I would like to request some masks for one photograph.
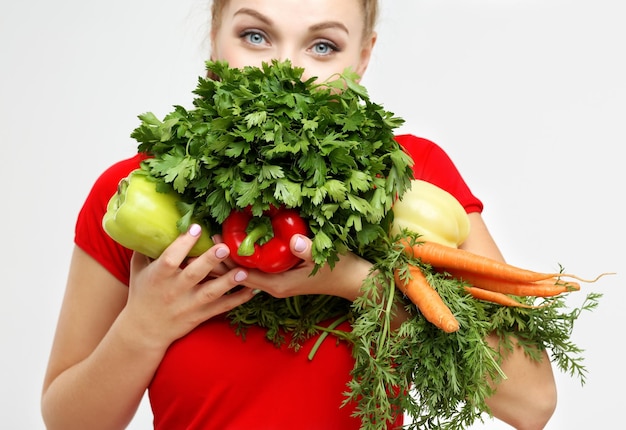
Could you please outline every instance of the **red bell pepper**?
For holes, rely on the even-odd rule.
[[[239,265],[250,268],[255,268],[268,273],[279,273],[290,269],[302,260],[293,255],[289,246],[290,239],[295,234],[308,235],[309,231],[307,223],[303,220],[295,209],[279,208],[273,207],[258,218],[253,215],[249,207],[243,210],[234,211],[225,219],[222,225],[222,238],[231,250],[231,259]]]

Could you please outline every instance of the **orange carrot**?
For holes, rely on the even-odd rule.
[[[570,281],[567,282],[554,278],[532,282],[512,281],[501,279],[492,278],[483,274],[466,271],[456,270],[447,270],[448,273],[455,278],[463,280],[475,287],[505,294],[520,296],[551,297],[564,293],[580,290],[580,284]]]
[[[432,242],[421,242],[412,246],[408,241],[404,241],[405,252],[409,255],[419,258],[425,263],[429,264],[438,269],[451,270],[460,270],[471,272],[481,273],[483,276],[520,282],[531,282],[540,281],[552,278],[572,278],[584,282],[594,282],[604,274],[593,280],[586,280],[574,275],[559,273],[541,273],[516,267],[506,263],[472,253],[468,251],[447,246]]]
[[[395,273],[395,278],[396,284],[400,289],[417,307],[427,320],[439,328],[448,333],[456,332],[459,328],[459,323],[438,293],[430,284],[420,269],[414,266],[409,266],[410,278],[406,279],[401,279],[398,269]]]
[[[484,289],[475,287],[465,286],[464,289],[471,295],[475,298],[480,300],[487,301],[497,304],[512,307],[535,308],[539,307],[519,302],[511,297],[505,294]]]

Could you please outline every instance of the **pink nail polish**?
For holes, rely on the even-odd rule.
[[[196,237],[200,235],[202,230],[200,225],[196,224],[192,224],[189,229],[189,234],[192,236]]]
[[[226,258],[229,254],[229,249],[226,247],[219,247],[215,252],[216,257],[221,259]]]
[[[246,279],[247,277],[247,275],[245,271],[240,271],[236,273],[234,278],[236,282],[240,282]]]
[[[302,237],[300,236],[299,235],[296,239],[294,246],[294,250],[297,252],[302,252],[306,250],[306,243]]]

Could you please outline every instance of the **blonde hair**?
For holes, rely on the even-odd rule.
[[[378,0],[361,0],[364,14],[364,26],[363,39],[365,40],[371,36],[374,31],[377,22],[379,6],[378,4]],[[213,31],[215,31],[219,28],[221,15],[229,0],[213,0],[211,7],[211,26]]]

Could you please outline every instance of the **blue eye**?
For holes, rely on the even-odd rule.
[[[255,45],[259,45],[265,43],[265,37],[261,33],[252,31],[251,31],[244,33],[243,36],[248,43]]]
[[[337,47],[333,44],[328,42],[317,42],[313,47],[313,51],[315,54],[323,56],[332,54],[333,52],[338,51]]]

